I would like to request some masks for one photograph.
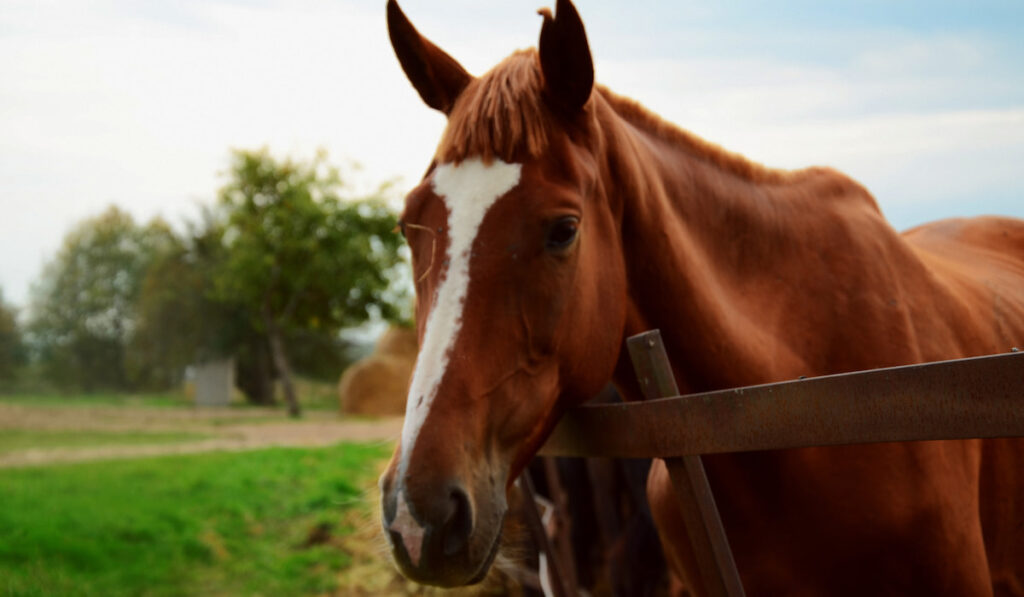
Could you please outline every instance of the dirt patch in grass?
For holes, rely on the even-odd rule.
[[[158,431],[152,432],[118,431],[45,430],[27,429],[4,429],[0,434],[0,454],[36,449],[51,449],[55,448],[68,449],[111,445],[120,446],[129,446],[141,444],[170,444],[182,442],[193,442],[208,439],[208,434],[182,431]]]
[[[401,428],[401,418],[367,419],[345,418],[330,412],[312,412],[297,420],[287,418],[281,411],[272,409],[159,409],[139,407],[89,407],[31,406],[20,404],[0,403],[0,434],[36,435],[39,440],[36,444],[21,442],[5,451],[0,441],[0,467],[31,466],[53,463],[144,457],[172,454],[187,454],[211,451],[241,451],[269,447],[312,447],[332,445],[341,442],[390,442],[398,438]],[[48,439],[63,435],[71,445],[58,445]],[[116,434],[133,439],[129,442],[116,442]],[[168,437],[177,437],[183,441],[167,442]],[[152,441],[146,441],[147,434],[151,434]]]

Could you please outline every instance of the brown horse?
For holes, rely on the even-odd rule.
[[[566,408],[586,400],[611,378],[628,399],[641,397],[622,344],[626,336],[660,327],[683,393],[818,375],[1000,352],[1024,345],[1024,222],[992,217],[943,221],[898,234],[887,224],[871,195],[856,182],[827,167],[784,172],[759,166],[668,124],[635,103],[594,84],[592,60],[581,20],[569,0],[558,0],[555,15],[545,9],[538,50],[519,51],[477,79],[415,30],[392,0],[388,5],[389,31],[399,62],[424,102],[447,115],[448,124],[424,180],[408,195],[401,224],[412,251],[421,347],[411,384],[401,443],[381,480],[383,519],[398,567],[413,580],[450,587],[481,580],[496,554],[509,488]],[[706,456],[706,467],[746,590],[751,595],[1024,594],[1024,440],[901,443]],[[697,593],[702,592],[663,465],[656,462],[647,488],[672,570]]]

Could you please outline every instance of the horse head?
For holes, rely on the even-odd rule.
[[[617,362],[626,316],[626,284],[617,213],[605,194],[599,157],[592,147],[601,143],[592,111],[593,65],[582,22],[569,0],[558,0],[555,15],[545,9],[538,50],[516,52],[482,77],[472,77],[454,59],[418,33],[393,0],[387,5],[391,43],[406,74],[427,105],[446,114],[449,122],[424,180],[408,194],[400,223],[412,252],[420,349],[411,383],[400,444],[381,480],[383,521],[398,566],[411,580],[443,586],[469,584],[483,579],[497,553],[510,488],[564,411],[598,392],[611,376]]]

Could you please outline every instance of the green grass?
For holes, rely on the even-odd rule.
[[[69,430],[0,429],[0,454],[19,450],[47,448],[75,448],[120,445],[161,444],[204,440],[215,436],[208,434],[185,432],[137,432]]]
[[[97,463],[0,470],[0,596],[33,596],[312,595],[334,590],[339,571],[348,564],[348,554],[328,543],[302,547],[311,529],[321,525],[337,536],[349,530],[338,526],[345,510],[370,507],[363,499],[363,488],[370,486],[388,447],[377,445],[345,444],[325,449],[272,449],[241,453],[217,453]]]

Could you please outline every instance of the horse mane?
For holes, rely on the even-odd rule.
[[[737,153],[731,152],[688,131],[662,118],[635,100],[619,95],[599,83],[595,89],[609,105],[614,112],[632,126],[676,147],[684,148],[696,158],[712,164],[717,168],[753,182],[768,183],[779,183],[787,180],[800,171],[793,171],[770,168],[753,161]]]
[[[435,159],[441,163],[460,162],[471,157],[479,157],[487,164],[495,158],[510,162],[539,157],[546,151],[556,122],[543,100],[543,78],[537,49],[530,49],[516,51],[483,75],[471,81],[457,99],[449,116],[449,120],[436,152]],[[618,95],[602,85],[595,85],[594,94],[600,96],[617,115],[632,126],[668,143],[685,149],[697,158],[712,164],[722,170],[755,182],[776,183],[789,179],[793,172],[768,168],[701,138],[663,119],[634,100]],[[591,98],[589,106],[594,107],[595,98]]]
[[[471,81],[462,92],[454,105],[436,153],[438,162],[460,162],[470,157],[480,157],[486,164],[496,158],[509,162],[540,156],[548,148],[549,136],[548,129],[555,124],[542,103],[543,82],[537,50],[531,48],[514,52],[484,75]]]

